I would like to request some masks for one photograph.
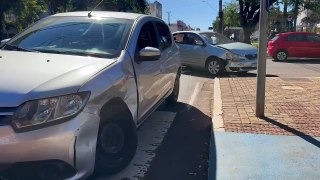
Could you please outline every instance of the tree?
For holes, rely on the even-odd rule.
[[[107,1],[103,1],[96,9],[97,10],[104,10],[111,11],[126,12],[144,13],[148,13],[148,3],[144,0],[111,0]],[[78,10],[76,11],[83,10],[92,10],[95,6],[99,4],[100,0],[84,0],[80,1],[78,0],[73,0],[72,2],[73,10]]]
[[[16,6],[16,4],[20,1],[18,0],[9,0],[11,1],[5,0],[0,0],[0,40],[4,38],[3,36],[4,32],[5,24],[5,12],[9,11],[12,7]]]
[[[50,14],[54,14],[60,12],[66,12],[68,11],[67,7],[68,3],[72,2],[69,0],[44,0],[44,1],[47,6],[48,10]]]
[[[317,32],[317,24],[320,23],[320,4],[315,2],[316,1],[307,1],[305,4],[305,9],[311,10],[310,14],[307,15],[309,16],[304,18],[303,17],[302,22],[309,23],[310,23],[311,27],[315,28],[314,29],[314,32]]]
[[[13,12],[11,13],[15,12],[16,19],[14,23],[18,31],[21,31],[37,20],[39,19],[39,14],[44,13],[46,9],[45,5],[37,0],[20,0],[15,7],[11,8],[13,9]]]
[[[254,32],[255,28],[259,21],[260,11],[260,0],[239,0],[239,7],[240,25],[243,29],[244,33],[244,42],[246,43],[250,43],[250,37],[253,32]],[[269,0],[270,6],[278,0]]]
[[[239,7],[237,3],[235,2],[231,2],[226,4],[223,10],[224,16],[224,23],[225,27],[239,27],[240,25],[239,11]]]

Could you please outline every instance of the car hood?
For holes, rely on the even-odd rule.
[[[258,53],[258,49],[255,47],[251,45],[239,42],[234,42],[236,43],[232,43],[217,45],[217,47],[218,47],[229,50],[230,51],[233,53],[244,56],[248,54],[256,54]]]
[[[115,61],[114,59],[107,59],[90,57],[54,54],[31,52],[3,51],[0,50],[0,107],[14,107],[18,106],[24,102],[30,100],[59,95],[74,93],[78,91],[80,87],[94,75]]]

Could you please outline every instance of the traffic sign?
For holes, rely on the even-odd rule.
[[[292,16],[290,14],[287,18],[288,21],[292,21]]]

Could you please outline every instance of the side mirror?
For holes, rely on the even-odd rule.
[[[161,55],[161,51],[157,48],[151,47],[146,47],[142,49],[139,52],[139,56],[140,60],[145,61],[154,61],[159,59]]]
[[[7,39],[1,40],[0,46],[1,46],[11,40],[9,39],[11,38]]]

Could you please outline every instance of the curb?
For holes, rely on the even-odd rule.
[[[215,78],[214,81],[214,92],[213,103],[212,127],[212,133],[215,131],[225,131],[224,127],[223,118],[222,113],[223,115],[222,106],[222,100],[221,93],[220,82],[219,78]]]

